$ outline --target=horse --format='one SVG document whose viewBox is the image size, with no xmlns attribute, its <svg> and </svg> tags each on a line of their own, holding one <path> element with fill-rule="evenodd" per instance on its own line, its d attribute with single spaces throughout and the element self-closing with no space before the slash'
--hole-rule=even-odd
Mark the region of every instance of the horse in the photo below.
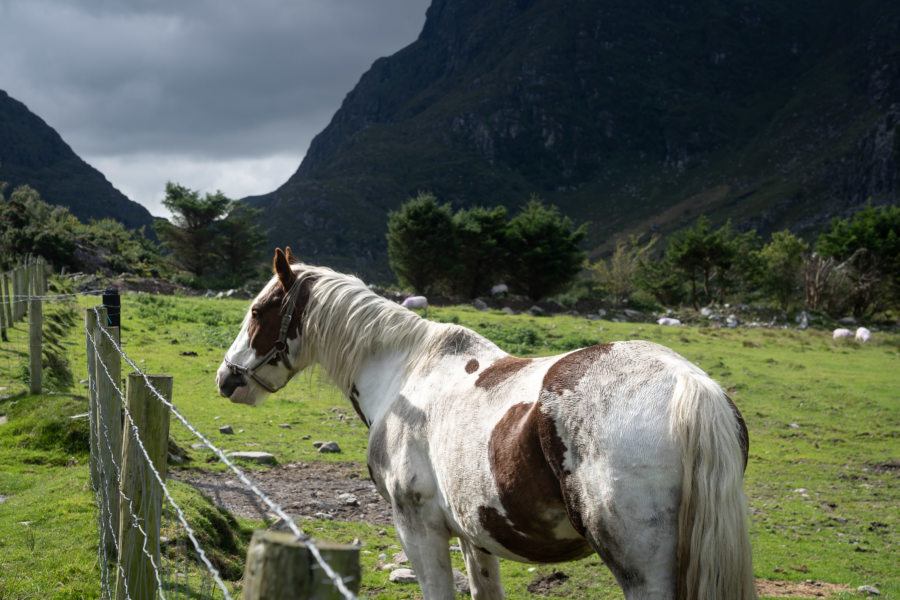
<svg viewBox="0 0 900 600">
<path fill-rule="evenodd" d="M 329 269 L 301 264 L 281 248 L 275 250 L 272 278 L 253 302 L 216 375 L 219 393 L 233 402 L 258 405 L 306 367 L 318 362 L 369 428 L 366 460 L 372 480 L 382 496 L 390 502 L 396 531 L 427 599 L 455 598 L 449 542 L 458 537 L 474 599 L 503 598 L 498 558 L 539 564 L 569 561 L 596 553 L 611 571 L 627 599 L 740 600 L 755 598 L 747 508 L 741 480 L 747 463 L 748 433 L 740 412 L 720 387 L 698 367 L 666 347 L 644 341 L 610 342 L 549 357 L 521 358 L 509 355 L 485 337 L 458 325 L 432 322 L 372 292 L 361 280 Z"/>
</svg>

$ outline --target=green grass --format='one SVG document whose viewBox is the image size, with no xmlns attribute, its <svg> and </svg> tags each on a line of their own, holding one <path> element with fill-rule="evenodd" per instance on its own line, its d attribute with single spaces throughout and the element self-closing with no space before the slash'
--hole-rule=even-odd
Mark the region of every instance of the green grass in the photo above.
<svg viewBox="0 0 900 600">
<path fill-rule="evenodd" d="M 661 328 L 655 325 L 590 321 L 572 316 L 534 317 L 459 307 L 429 309 L 428 318 L 465 325 L 489 336 L 510 352 L 525 355 L 553 354 L 589 344 L 624 339 L 647 339 L 670 346 L 719 380 L 744 413 L 752 440 L 745 483 L 751 509 L 751 531 L 757 578 L 787 581 L 815 580 L 850 585 L 876 585 L 884 598 L 900 598 L 900 576 L 896 574 L 900 463 L 897 368 L 900 364 L 900 335 L 878 334 L 870 345 L 833 344 L 829 332 L 761 329 Z M 98 597 L 97 514 L 88 483 L 86 422 L 68 417 L 87 412 L 82 383 L 68 393 L 29 395 L 21 377 L 27 329 L 22 322 L 10 330 L 11 343 L 0 344 L 0 407 L 8 422 L 0 427 L 0 494 L 8 498 L 0 504 L 0 598 L 93 598 Z M 248 303 L 244 301 L 129 295 L 123 297 L 123 349 L 148 372 L 174 375 L 174 405 L 196 427 L 224 450 L 267 450 L 281 463 L 320 460 L 355 461 L 365 475 L 366 431 L 348 402 L 328 386 L 319 372 L 303 374 L 259 408 L 234 405 L 216 395 L 214 372 L 236 333 Z M 251 530 L 264 523 L 231 518 L 186 485 L 172 484 L 171 489 L 211 553 L 235 586 Z M 362 540 L 363 593 L 369 598 L 420 598 L 418 586 L 389 584 L 386 572 L 374 570 L 378 554 L 400 551 L 394 530 L 351 523 L 306 520 L 300 525 L 313 536 L 338 541 Z M 533 597 L 526 587 L 538 577 L 560 569 L 569 577 L 549 593 L 558 598 L 622 598 L 620 591 L 596 557 L 573 563 L 537 567 L 504 562 L 501 569 L 509 599 Z M 189 448 L 197 439 L 175 419 L 170 436 L 193 457 L 187 468 L 223 469 L 207 460 L 212 453 Z M 79 326 L 65 342 L 76 382 L 86 377 L 83 332 Z M 311 442 L 335 439 L 344 451 L 337 455 L 318 454 Z M 228 437 L 217 430 L 229 424 L 236 433 Z M 455 567 L 464 570 L 460 554 L 453 553 Z M 82 299 L 83 309 L 97 300 Z"/>
</svg>

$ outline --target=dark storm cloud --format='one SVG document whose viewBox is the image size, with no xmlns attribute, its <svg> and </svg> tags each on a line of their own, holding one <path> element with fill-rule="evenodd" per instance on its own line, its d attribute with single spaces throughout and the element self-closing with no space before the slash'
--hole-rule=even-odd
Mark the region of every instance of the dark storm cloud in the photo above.
<svg viewBox="0 0 900 600">
<path fill-rule="evenodd" d="M 0 0 L 0 86 L 56 127 L 80 152 L 104 156 L 175 151 L 206 156 L 236 157 L 291 150 L 302 153 L 312 136 L 322 129 L 356 81 L 376 58 L 395 52 L 415 39 L 424 21 L 425 0 L 258 0 L 251 2 L 212 0 L 115 1 L 98 0 Z"/>
</svg>

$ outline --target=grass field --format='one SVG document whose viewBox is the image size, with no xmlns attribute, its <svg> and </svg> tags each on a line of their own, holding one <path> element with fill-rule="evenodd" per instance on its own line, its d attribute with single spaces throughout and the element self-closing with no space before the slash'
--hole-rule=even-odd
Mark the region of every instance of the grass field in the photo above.
<svg viewBox="0 0 900 600">
<path fill-rule="evenodd" d="M 568 316 L 534 317 L 456 307 L 429 310 L 428 318 L 462 324 L 481 332 L 514 354 L 525 355 L 553 354 L 593 343 L 626 339 L 646 339 L 667 345 L 702 367 L 724 385 L 743 413 L 752 438 L 745 486 L 749 500 L 756 576 L 765 580 L 789 582 L 819 581 L 850 586 L 873 585 L 887 598 L 900 598 L 900 522 L 900 334 L 877 334 L 870 344 L 832 343 L 830 332 L 762 329 L 661 328 L 656 325 L 594 321 Z M 88 483 L 86 423 L 70 417 L 87 411 L 83 383 L 64 393 L 28 394 L 24 380 L 26 323 L 10 329 L 10 342 L 0 345 L 0 468 L 0 599 L 99 597 L 96 514 Z M 213 374 L 238 329 L 247 301 L 140 295 L 123 296 L 123 350 L 147 372 L 174 375 L 174 404 L 189 421 L 224 450 L 259 449 L 274 453 L 280 463 L 321 460 L 356 461 L 365 474 L 366 430 L 349 405 L 315 372 L 298 376 L 292 384 L 258 408 L 234 405 L 217 396 Z M 542 577 L 551 582 L 542 593 L 557 598 L 622 598 L 612 578 L 596 557 L 573 563 L 537 566 L 503 563 L 503 577 L 509 599 L 533 597 L 526 587 Z M 377 526 L 313 520 L 302 525 L 313 536 L 340 541 L 363 540 L 363 595 L 376 598 L 418 598 L 418 586 L 389 584 L 386 572 L 374 570 L 377 554 L 400 551 L 394 532 L 379 536 Z M 172 487 L 188 507 L 188 513 L 236 580 L 251 530 L 264 523 L 230 518 L 183 484 Z M 77 327 L 65 341 L 76 382 L 86 377 L 83 331 Z M 318 454 L 309 440 L 335 439 L 344 451 L 339 455 Z M 198 441 L 174 419 L 170 435 L 183 449 Z M 192 450 L 192 468 L 222 469 L 204 460 L 208 453 Z M 237 434 L 224 437 L 216 430 L 227 423 Z M 79 311 L 96 303 L 96 299 L 82 298 Z M 833 597 L 859 598 L 854 590 Z M 463 569 L 461 557 L 455 553 L 455 567 Z M 556 569 L 567 577 L 549 577 Z"/>
</svg>

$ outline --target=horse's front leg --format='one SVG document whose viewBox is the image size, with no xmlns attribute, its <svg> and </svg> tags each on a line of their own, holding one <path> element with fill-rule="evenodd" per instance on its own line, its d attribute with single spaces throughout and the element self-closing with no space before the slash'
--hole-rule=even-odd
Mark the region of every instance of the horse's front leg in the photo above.
<svg viewBox="0 0 900 600">
<path fill-rule="evenodd" d="M 472 600 L 503 600 L 504 592 L 501 582 L 499 567 L 499 561 L 497 557 L 477 547 L 461 537 L 459 541 L 465 562 L 471 589 Z"/>
<path fill-rule="evenodd" d="M 425 600 L 454 600 L 455 593 L 449 549 L 450 534 L 445 525 L 442 514 L 434 499 L 413 501 L 403 499 L 392 502 L 395 527 L 407 556 L 417 576 Z"/>
</svg>

